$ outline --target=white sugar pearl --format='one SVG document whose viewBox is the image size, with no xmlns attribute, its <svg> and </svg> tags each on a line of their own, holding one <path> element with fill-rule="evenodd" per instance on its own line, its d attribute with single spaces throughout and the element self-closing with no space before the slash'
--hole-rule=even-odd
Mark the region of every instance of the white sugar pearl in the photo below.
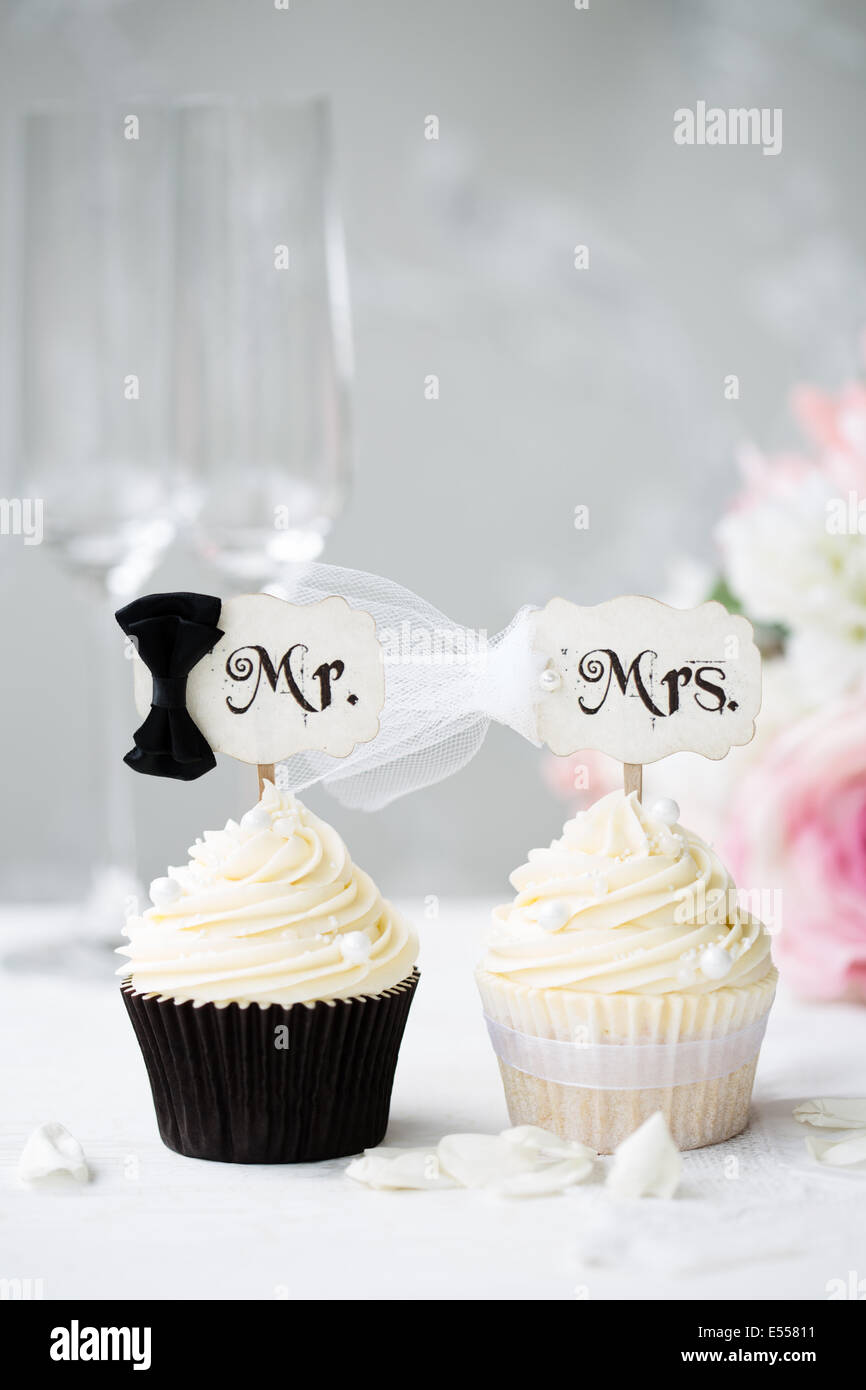
<svg viewBox="0 0 866 1390">
<path fill-rule="evenodd" d="M 270 813 L 263 807 L 258 805 L 244 814 L 240 822 L 241 828 L 248 831 L 254 831 L 270 828 L 271 820 Z"/>
<path fill-rule="evenodd" d="M 273 824 L 272 828 L 275 833 L 287 839 L 293 837 L 297 830 L 297 821 L 288 817 L 279 817 Z"/>
<path fill-rule="evenodd" d="M 340 937 L 340 949 L 344 960 L 350 963 L 359 964 L 369 959 L 372 951 L 372 943 L 365 932 L 348 932 Z"/>
<path fill-rule="evenodd" d="M 551 932 L 559 931 L 570 919 L 572 912 L 570 904 L 563 900 L 554 900 L 543 903 L 537 914 L 537 923 L 543 930 Z"/>
<path fill-rule="evenodd" d="M 651 818 L 656 819 L 669 826 L 673 826 L 678 823 L 680 815 L 680 808 L 674 800 L 669 798 L 664 798 L 654 803 L 650 811 Z"/>
<path fill-rule="evenodd" d="M 700 957 L 700 968 L 705 977 L 712 979 L 720 979 L 729 973 L 732 966 L 732 960 L 728 952 L 718 945 L 711 945 L 704 950 Z"/>
<path fill-rule="evenodd" d="M 158 909 L 167 907 L 179 900 L 182 895 L 182 889 L 179 883 L 168 877 L 160 877 L 153 880 L 150 886 L 149 894 L 152 903 Z"/>
<path fill-rule="evenodd" d="M 561 686 L 562 678 L 559 672 L 549 667 L 542 671 L 539 677 L 539 684 L 542 689 L 547 692 L 551 692 L 557 690 Z"/>
</svg>

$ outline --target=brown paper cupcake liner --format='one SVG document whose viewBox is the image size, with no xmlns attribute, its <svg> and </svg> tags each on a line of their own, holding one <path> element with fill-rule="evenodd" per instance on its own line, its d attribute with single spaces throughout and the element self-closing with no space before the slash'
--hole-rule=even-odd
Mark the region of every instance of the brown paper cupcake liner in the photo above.
<svg viewBox="0 0 866 1390">
<path fill-rule="evenodd" d="M 415 969 L 406 979 L 377 995 L 283 1006 L 193 1004 L 136 993 L 127 980 L 121 990 L 148 1072 L 160 1134 L 167 1147 L 186 1156 L 235 1163 L 296 1163 L 343 1157 L 380 1144 L 386 1130 L 399 1047 L 419 975 Z"/>
</svg>

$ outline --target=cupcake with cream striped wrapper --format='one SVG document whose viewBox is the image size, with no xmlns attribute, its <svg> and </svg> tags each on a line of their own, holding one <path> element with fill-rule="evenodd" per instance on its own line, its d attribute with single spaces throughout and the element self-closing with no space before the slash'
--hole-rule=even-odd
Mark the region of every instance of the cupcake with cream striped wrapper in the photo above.
<svg viewBox="0 0 866 1390">
<path fill-rule="evenodd" d="M 613 792 L 570 821 L 549 848 L 535 850 L 510 879 L 517 893 L 512 903 L 497 909 L 477 978 L 491 1039 L 497 1054 L 512 1124 L 534 1124 L 609 1153 L 655 1111 L 662 1111 L 681 1150 L 718 1142 L 740 1132 L 746 1126 L 758 1053 L 777 978 L 766 928 L 739 906 L 734 882 L 711 847 L 678 824 L 679 810 L 672 801 L 646 809 L 634 793 Z"/>
<path fill-rule="evenodd" d="M 187 1156 L 246 1163 L 296 1162 L 337 1157 L 377 1145 L 385 1133 L 398 1051 L 418 977 L 416 933 L 351 859 L 338 834 L 293 797 L 266 783 L 259 805 L 221 831 L 208 832 L 191 847 L 189 863 L 151 885 L 152 908 L 127 923 L 123 997 L 145 1058 L 163 1141 Z"/>
</svg>

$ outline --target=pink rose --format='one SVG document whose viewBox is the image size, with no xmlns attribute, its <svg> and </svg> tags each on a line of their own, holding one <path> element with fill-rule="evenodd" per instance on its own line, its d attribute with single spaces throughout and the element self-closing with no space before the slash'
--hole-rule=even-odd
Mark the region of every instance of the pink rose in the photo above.
<svg viewBox="0 0 866 1390">
<path fill-rule="evenodd" d="M 813 388 L 803 387 L 794 393 L 793 405 L 800 422 L 822 449 L 821 468 L 841 492 L 852 490 L 862 493 L 866 485 L 866 388 L 856 385 L 847 388 L 836 397 L 824 396 Z"/>
<path fill-rule="evenodd" d="M 840 489 L 862 492 L 866 489 L 866 384 L 861 381 L 848 383 L 835 393 L 824 392 L 812 386 L 802 385 L 792 393 L 793 412 L 805 433 L 818 448 L 823 470 Z M 863 336 L 863 354 L 866 361 L 866 335 Z"/>
<path fill-rule="evenodd" d="M 731 512 L 742 512 L 767 504 L 784 503 L 798 495 L 805 480 L 820 472 L 814 462 L 797 454 L 779 454 L 769 457 L 765 455 L 752 445 L 745 445 L 738 451 L 737 462 L 742 484 L 740 491 L 732 500 L 729 506 Z"/>
<path fill-rule="evenodd" d="M 723 848 L 739 888 L 748 892 L 781 888 L 781 929 L 774 943 L 774 956 L 785 978 L 802 994 L 816 998 L 866 1001 L 866 689 L 840 698 L 777 735 L 762 758 L 748 772 L 738 787 Z"/>
</svg>

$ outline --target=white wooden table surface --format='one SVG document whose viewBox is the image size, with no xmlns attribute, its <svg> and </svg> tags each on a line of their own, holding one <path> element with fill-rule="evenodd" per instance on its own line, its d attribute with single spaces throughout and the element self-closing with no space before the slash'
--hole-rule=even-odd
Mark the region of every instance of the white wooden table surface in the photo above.
<svg viewBox="0 0 866 1390">
<path fill-rule="evenodd" d="M 509 1201 L 465 1191 L 386 1193 L 369 1191 L 344 1177 L 345 1160 L 305 1166 L 243 1167 L 185 1159 L 165 1149 L 158 1138 L 145 1071 L 111 971 L 82 982 L 8 966 L 7 961 L 63 937 L 65 916 L 42 909 L 7 909 L 0 917 L 0 1041 L 3 1075 L 0 1144 L 0 1279 L 40 1279 L 44 1298 L 293 1299 L 582 1299 L 687 1298 L 824 1299 L 843 1284 L 866 1294 L 866 1173 L 825 1172 L 806 1155 L 803 1129 L 789 1118 L 796 1101 L 816 1095 L 866 1095 L 866 1008 L 798 1004 L 783 994 L 774 1008 L 759 1068 L 752 1126 L 735 1141 L 685 1156 L 684 1185 L 673 1201 L 613 1202 L 598 1177 L 558 1197 Z M 399 1064 L 388 1143 L 424 1145 L 454 1131 L 497 1132 L 509 1123 L 474 988 L 471 969 L 490 906 L 484 902 L 441 902 L 438 920 L 425 920 L 419 904 L 405 903 L 422 930 L 421 984 L 412 1009 Z M 28 1189 L 14 1172 L 24 1140 L 35 1126 L 51 1119 L 63 1122 L 83 1144 L 93 1172 L 91 1183 Z"/>
</svg>

